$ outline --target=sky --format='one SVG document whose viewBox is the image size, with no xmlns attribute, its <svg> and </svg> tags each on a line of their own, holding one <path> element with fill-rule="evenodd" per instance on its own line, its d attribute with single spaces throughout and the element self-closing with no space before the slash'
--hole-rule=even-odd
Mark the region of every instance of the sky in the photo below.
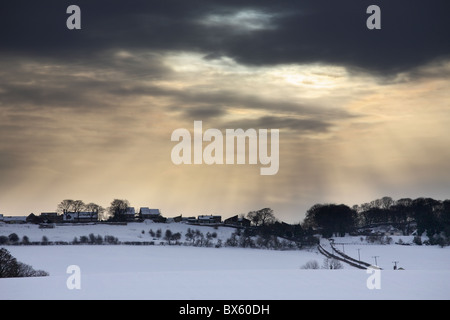
<svg viewBox="0 0 450 320">
<path fill-rule="evenodd" d="M 316 203 L 359 204 L 386 196 L 396 199 L 426 197 L 448 200 L 450 185 L 450 22 L 448 15 L 450 4 L 445 0 L 272 1 L 267 0 L 83 1 L 32 1 L 17 0 L 0 3 L 0 213 L 7 215 L 25 215 L 56 210 L 57 204 L 66 199 L 78 199 L 108 207 L 113 199 L 127 199 L 133 207 L 159 208 L 164 216 L 217 214 L 227 217 L 270 206 L 278 219 L 292 223 L 301 222 L 307 210 Z M 172 132 L 182 127 L 193 133 L 194 121 L 202 121 L 203 129 L 215 128 L 224 133 L 229 129 L 279 129 L 279 171 L 274 175 L 260 175 L 261 164 L 174 164 L 170 155 L 177 142 L 170 141 Z M 68 30 L 66 9 L 71 4 L 79 5 L 81 29 Z M 366 11 L 371 4 L 379 5 L 381 29 L 369 30 L 365 24 L 370 15 Z"/>
</svg>

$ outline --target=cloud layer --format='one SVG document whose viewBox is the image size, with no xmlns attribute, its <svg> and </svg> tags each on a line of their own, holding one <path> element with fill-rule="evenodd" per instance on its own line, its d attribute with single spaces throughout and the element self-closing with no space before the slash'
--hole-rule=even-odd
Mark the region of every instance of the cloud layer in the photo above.
<svg viewBox="0 0 450 320">
<path fill-rule="evenodd" d="M 127 198 L 134 206 L 159 206 L 167 216 L 217 213 L 229 215 L 271 206 L 282 219 L 299 222 L 307 208 L 318 202 L 336 202 L 359 203 L 383 196 L 445 196 L 449 180 L 448 124 L 450 29 L 446 1 L 379 1 L 382 12 L 382 30 L 370 31 L 366 27 L 368 1 L 163 1 L 135 1 L 126 5 L 121 1 L 77 1 L 82 13 L 82 30 L 70 31 L 65 26 L 68 1 L 18 1 L 1 3 L 1 12 L 8 12 L 0 20 L 0 166 L 0 212 L 7 214 L 27 214 L 33 211 L 50 211 L 64 198 L 78 198 L 106 206 L 115 198 Z M 202 120 L 204 128 L 280 129 L 280 172 L 274 177 L 260 177 L 258 166 L 175 166 L 170 160 L 171 132 L 180 127 L 192 130 L 193 120 Z"/>
</svg>

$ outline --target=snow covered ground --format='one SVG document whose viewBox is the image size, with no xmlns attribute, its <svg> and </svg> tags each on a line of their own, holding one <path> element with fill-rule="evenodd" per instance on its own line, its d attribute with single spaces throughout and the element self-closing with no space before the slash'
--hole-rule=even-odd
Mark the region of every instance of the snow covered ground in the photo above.
<svg viewBox="0 0 450 320">
<path fill-rule="evenodd" d="M 54 228 L 50 228 L 40 229 L 38 225 L 30 224 L 19 224 L 13 225 L 0 223 L 0 236 L 7 236 L 12 233 L 16 233 L 21 240 L 24 235 L 28 237 L 30 242 L 41 241 L 44 235 L 52 242 L 62 241 L 69 242 L 73 241 L 75 237 L 87 236 L 92 233 L 96 236 L 99 235 L 103 237 L 107 235 L 117 237 L 120 242 L 133 241 L 145 242 L 154 241 L 157 245 L 161 242 L 167 229 L 171 230 L 174 233 L 180 232 L 183 236 L 182 240 L 184 241 L 184 236 L 188 228 L 195 230 L 200 230 L 203 234 L 217 232 L 217 239 L 227 240 L 236 229 L 229 227 L 220 227 L 216 228 L 209 226 L 188 225 L 183 223 L 154 223 L 150 221 L 146 221 L 141 223 L 136 222 L 125 225 L 95 224 L 85 224 L 81 225 L 73 224 L 59 224 Z M 152 237 L 149 232 L 151 228 L 155 232 L 161 228 L 162 238 Z"/>
<path fill-rule="evenodd" d="M 234 248 L 210 248 L 182 246 L 78 245 L 50 246 L 5 246 L 17 260 L 51 273 L 49 277 L 0 279 L 0 299 L 166 299 L 170 300 L 189 299 L 249 299 L 253 300 L 330 299 L 450 299 L 450 248 L 443 248 L 427 246 L 374 245 L 352 244 L 351 238 L 336 238 L 336 243 L 347 241 L 343 248 L 347 254 L 357 258 L 359 247 L 362 260 L 372 262 L 372 256 L 378 256 L 378 264 L 385 269 L 379 273 L 380 289 L 369 289 L 366 282 L 373 274 L 345 265 L 343 270 L 305 270 L 300 268 L 308 261 L 315 260 L 322 266 L 323 258 L 316 250 L 290 250 L 286 251 Z M 57 239 L 71 241 L 75 233 L 79 232 L 78 236 L 93 233 L 98 234 L 103 226 L 92 226 L 92 230 L 82 227 L 79 231 L 73 231 L 73 227 L 58 227 L 52 229 L 24 228 L 28 226 L 14 226 L 19 238 L 26 234 L 32 242 L 40 240 L 45 233 L 51 242 Z M 122 241 L 139 239 L 142 223 L 116 227 L 114 234 L 109 228 L 107 234 L 116 236 Z M 69 265 L 79 265 L 81 289 L 71 289 L 67 288 L 67 280 L 71 275 L 66 272 Z M 229 228 L 212 229 L 205 227 L 205 232 L 213 230 L 224 237 L 234 230 Z M 175 232 L 188 227 L 181 224 L 165 225 Z M 392 261 L 399 261 L 399 265 L 407 270 L 392 270 Z M 2 226 L 0 235 L 10 234 L 12 229 Z M 154 225 L 145 227 L 145 237 L 149 237 L 148 229 L 157 230 Z M 337 245 L 337 249 L 342 249 L 342 245 Z M 24 233 L 19 234 L 20 227 Z"/>
</svg>

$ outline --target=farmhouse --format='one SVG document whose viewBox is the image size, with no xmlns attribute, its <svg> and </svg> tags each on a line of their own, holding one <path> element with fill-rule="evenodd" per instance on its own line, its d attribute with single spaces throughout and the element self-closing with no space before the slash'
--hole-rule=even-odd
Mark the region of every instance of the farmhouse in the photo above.
<svg viewBox="0 0 450 320">
<path fill-rule="evenodd" d="M 211 225 L 215 225 L 220 224 L 222 223 L 221 216 L 215 215 L 199 215 L 198 218 L 192 217 L 187 218 L 187 220 L 185 220 L 188 224 Z"/>
<path fill-rule="evenodd" d="M 136 216 L 135 209 L 134 207 L 127 207 L 127 208 L 124 214 L 125 220 L 130 222 L 135 221 Z"/>
<path fill-rule="evenodd" d="M 152 220 L 156 222 L 159 222 L 164 219 L 163 218 L 159 209 L 151 209 L 147 207 L 141 207 L 139 211 L 139 219 L 142 220 Z"/>
<path fill-rule="evenodd" d="M 221 216 L 215 215 L 199 215 L 197 221 L 200 224 L 220 224 L 222 220 L 221 221 Z"/>
<path fill-rule="evenodd" d="M 64 212 L 63 215 L 63 222 L 97 222 L 98 220 L 98 213 L 93 211 L 91 212 Z"/>
<path fill-rule="evenodd" d="M 224 219 L 224 224 L 229 225 L 245 227 L 250 227 L 251 222 L 250 220 L 243 217 L 240 217 L 237 215 L 234 216 L 229 218 L 225 220 Z"/>
<path fill-rule="evenodd" d="M 2 221 L 6 223 L 15 224 L 21 224 L 26 223 L 26 216 L 3 216 L 3 220 Z"/>
<path fill-rule="evenodd" d="M 42 212 L 39 217 L 41 218 L 42 222 L 57 223 L 59 223 L 63 221 L 63 215 L 58 215 L 58 213 L 56 212 Z"/>
</svg>

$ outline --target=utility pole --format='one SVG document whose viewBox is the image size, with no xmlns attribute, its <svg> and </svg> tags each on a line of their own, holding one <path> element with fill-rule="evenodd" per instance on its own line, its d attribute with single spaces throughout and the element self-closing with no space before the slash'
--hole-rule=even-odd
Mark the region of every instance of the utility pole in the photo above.
<svg viewBox="0 0 450 320">
<path fill-rule="evenodd" d="M 394 270 L 397 270 L 397 263 L 399 263 L 399 261 L 395 261 L 391 262 L 394 263 L 394 268 L 393 266 Z"/>
<path fill-rule="evenodd" d="M 380 256 L 372 256 L 372 259 L 373 257 L 375 261 L 375 265 L 378 266 L 377 262 L 377 258 Z"/>
<path fill-rule="evenodd" d="M 360 256 L 360 248 L 359 248 L 355 250 L 359 251 L 358 252 L 358 260 L 361 261 Z"/>
</svg>

